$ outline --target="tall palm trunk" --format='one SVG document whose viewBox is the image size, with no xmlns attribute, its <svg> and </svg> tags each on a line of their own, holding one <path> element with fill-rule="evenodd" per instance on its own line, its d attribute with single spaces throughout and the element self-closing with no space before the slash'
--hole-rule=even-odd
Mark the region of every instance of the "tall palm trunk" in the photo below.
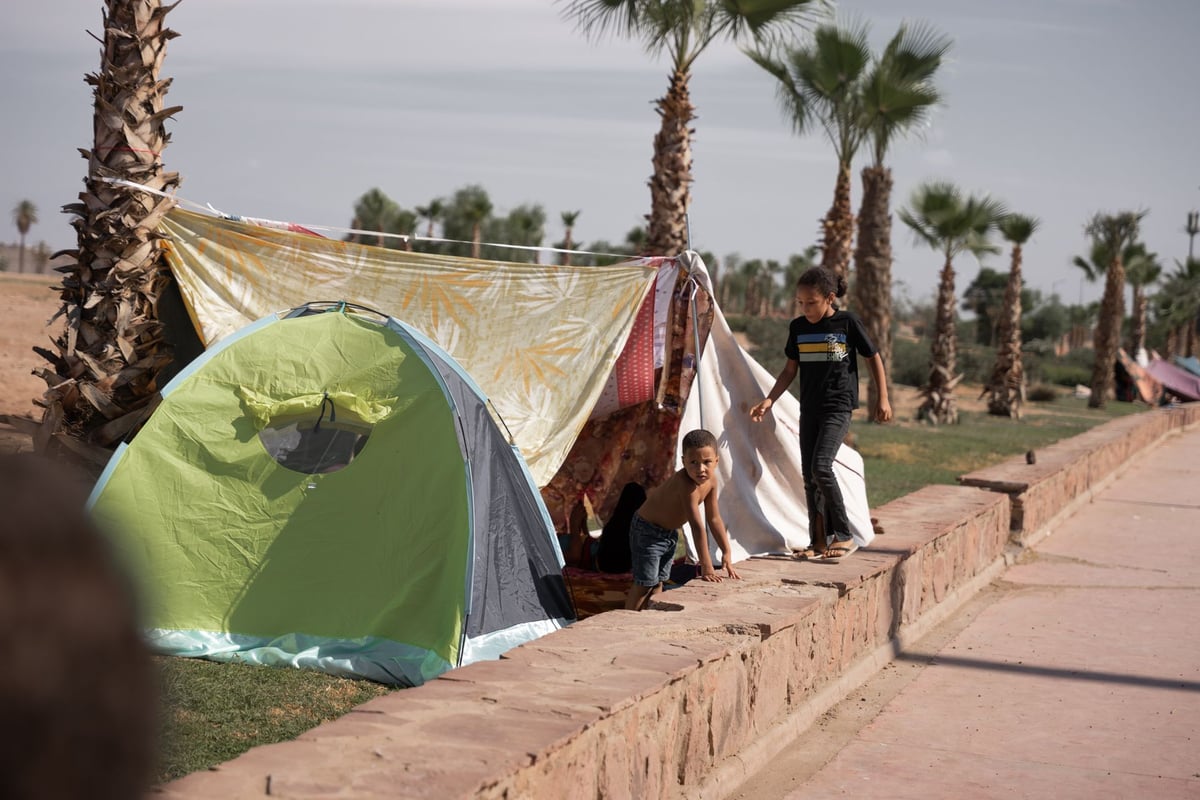
<svg viewBox="0 0 1200 800">
<path fill-rule="evenodd" d="M 940 276 L 936 313 L 935 331 L 931 348 L 931 369 L 928 385 L 921 390 L 924 399 L 919 411 L 919 417 L 937 424 L 952 424 L 957 422 L 957 410 L 954 389 L 962 376 L 955 376 L 957 339 L 956 324 L 955 274 L 951 258 L 947 257 Z"/>
<path fill-rule="evenodd" d="M 890 169 L 880 166 L 873 166 L 862 169 L 863 196 L 859 218 L 858 242 L 855 252 L 855 278 L 852 301 L 881 357 L 888 383 L 888 395 L 892 397 L 891 382 L 893 348 L 892 329 L 892 261 L 890 199 L 893 183 Z M 877 408 L 879 392 L 874 380 L 868 383 L 868 409 Z"/>
<path fill-rule="evenodd" d="M 833 202 L 823 222 L 823 249 L 821 266 L 834 271 L 837 275 L 848 278 L 849 266 L 853 245 L 855 221 L 851 204 L 851 171 L 850 164 L 839 164 Z"/>
<path fill-rule="evenodd" d="M 651 202 L 646 247 L 649 254 L 671 256 L 684 252 L 688 248 L 687 215 L 690 204 L 690 185 L 692 181 L 691 122 L 695 117 L 688 88 L 689 74 L 686 70 L 677 70 L 672 76 L 667 94 L 657 101 L 657 110 L 661 118 L 661 127 L 654 140 L 653 174 L 650 180 Z"/>
<path fill-rule="evenodd" d="M 24 271 L 25 256 L 26 250 L 26 232 L 19 229 L 19 243 L 18 260 L 17 273 L 23 273 Z"/>
<path fill-rule="evenodd" d="M 1133 289 L 1130 352 L 1131 357 L 1136 359 L 1145 346 L 1147 328 L 1148 300 L 1144 288 L 1140 285 L 1135 285 Z"/>
<path fill-rule="evenodd" d="M 574 249 L 573 234 L 573 229 L 568 225 L 565 229 L 563 248 L 567 252 L 560 254 L 560 264 L 564 266 L 570 266 L 572 263 L 572 255 L 570 251 Z"/>
<path fill-rule="evenodd" d="M 101 69 L 85 78 L 94 88 L 94 147 L 84 154 L 90 165 L 80 201 L 63 209 L 78 216 L 72 223 L 77 233 L 76 263 L 63 277 L 61 296 L 67 326 L 57 341 L 58 354 L 39 350 L 55 367 L 38 371 L 47 384 L 42 425 L 35 444 L 44 451 L 54 440 L 69 448 L 98 454 L 70 437 L 106 448 L 122 438 L 149 415 L 159 387 L 159 375 L 173 360 L 158 315 L 158 302 L 173 280 L 161 257 L 157 224 L 173 204 L 170 200 L 101 181 L 100 177 L 120 177 L 166 192 L 179 186 L 178 174 L 164 171 L 161 154 L 169 139 L 163 123 L 181 107 L 163 108 L 163 98 L 171 81 L 158 79 L 168 40 L 177 35 L 163 25 L 168 10 L 159 0 L 107 0 Z"/>
<path fill-rule="evenodd" d="M 1013 244 L 1011 266 L 1003 301 L 1003 307 L 997 322 L 997 355 L 989 382 L 984 391 L 987 400 L 989 414 L 1020 419 L 1022 405 L 1025 397 L 1020 328 L 1021 321 L 1022 251 L 1021 245 Z"/>
<path fill-rule="evenodd" d="M 1178 353 L 1178 337 L 1176 328 L 1171 328 L 1166 333 L 1164 353 L 1164 358 L 1170 360 Z"/>
<path fill-rule="evenodd" d="M 1099 312 L 1099 317 L 1094 339 L 1095 360 L 1092 374 L 1091 393 L 1088 404 L 1092 408 L 1103 408 L 1114 391 L 1115 364 L 1119 345 L 1120 331 L 1124 315 L 1124 295 L 1125 273 L 1120 255 L 1114 257 L 1106 272 L 1105 288 Z"/>
<path fill-rule="evenodd" d="M 472 258 L 479 259 L 481 254 L 482 232 L 482 222 L 474 222 L 472 229 L 472 248 L 471 252 Z"/>
</svg>

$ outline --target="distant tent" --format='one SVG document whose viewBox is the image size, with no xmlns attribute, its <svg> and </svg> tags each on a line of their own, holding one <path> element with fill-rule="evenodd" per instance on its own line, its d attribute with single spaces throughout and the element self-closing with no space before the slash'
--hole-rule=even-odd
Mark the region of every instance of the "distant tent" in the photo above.
<svg viewBox="0 0 1200 800">
<path fill-rule="evenodd" d="M 1185 401 L 1200 401 L 1200 376 L 1193 373 L 1186 369 L 1159 358 L 1153 358 L 1146 368 L 1148 373 L 1156 379 L 1170 393 Z"/>
<path fill-rule="evenodd" d="M 1175 356 L 1173 360 L 1179 366 L 1185 369 L 1195 375 L 1200 377 L 1200 360 L 1193 356 Z"/>
<path fill-rule="evenodd" d="M 267 317 L 212 346 L 164 388 L 162 402 L 134 441 L 116 452 L 91 497 L 92 513 L 113 538 L 142 587 L 151 643 L 162 653 L 264 664 L 286 664 L 399 684 L 418 684 L 456 666 L 491 657 L 562 626 L 574 616 L 561 574 L 562 558 L 547 511 L 523 461 L 490 415 L 485 394 L 443 350 L 403 323 L 339 304 L 325 304 Z"/>
<path fill-rule="evenodd" d="M 1123 348 L 1119 348 L 1114 372 L 1115 382 L 1115 395 L 1118 400 L 1129 402 L 1142 401 L 1155 407 L 1162 401 L 1163 388 L 1157 379 L 1130 357 Z"/>
</svg>

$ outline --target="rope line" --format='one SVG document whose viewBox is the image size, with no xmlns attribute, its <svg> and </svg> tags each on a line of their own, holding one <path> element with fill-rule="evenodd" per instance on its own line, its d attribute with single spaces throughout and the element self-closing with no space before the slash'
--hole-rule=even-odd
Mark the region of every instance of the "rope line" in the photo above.
<svg viewBox="0 0 1200 800">
<path fill-rule="evenodd" d="M 410 241 L 457 244 L 473 246 L 475 242 L 462 240 L 391 233 L 353 228 L 314 224 L 294 223 L 230 214 L 219 210 L 210 203 L 204 205 L 128 180 L 110 177 L 101 177 L 97 180 L 116 185 L 124 186 L 172 200 L 178 205 L 184 206 L 228 220 L 245 222 L 270 227 L 286 229 L 291 226 L 336 233 L 391 238 L 406 242 Z M 659 256 L 643 256 L 582 250 L 569 250 L 555 247 L 520 245 L 505 243 L 481 242 L 479 246 L 578 255 L 609 257 L 626 260 L 638 258 L 654 258 Z"/>
</svg>

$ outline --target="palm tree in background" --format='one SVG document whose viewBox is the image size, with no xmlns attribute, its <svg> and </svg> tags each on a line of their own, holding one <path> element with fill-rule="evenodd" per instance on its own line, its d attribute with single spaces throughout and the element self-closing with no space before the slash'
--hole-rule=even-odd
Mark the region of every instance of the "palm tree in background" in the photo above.
<svg viewBox="0 0 1200 800">
<path fill-rule="evenodd" d="M 93 147 L 83 153 L 89 164 L 80 201 L 63 208 L 76 216 L 77 248 L 69 253 L 76 261 L 64 272 L 60 296 L 67 325 L 56 340 L 57 352 L 38 350 L 54 367 L 37 371 L 49 387 L 42 400 L 44 411 L 35 446 L 44 452 L 53 441 L 101 459 L 108 456 L 86 445 L 111 446 L 135 429 L 147 417 L 173 358 L 170 333 L 159 320 L 159 304 L 174 282 L 161 256 L 158 222 L 174 204 L 172 200 L 102 180 L 109 177 L 124 179 L 170 194 L 179 184 L 178 174 L 163 169 L 162 153 L 169 140 L 164 123 L 182 108 L 163 106 L 170 79 L 159 78 L 167 42 L 178 34 L 165 27 L 165 17 L 174 6 L 163 6 L 160 0 L 107 0 L 103 21 L 101 68 L 84 79 L 94 88 Z"/>
<path fill-rule="evenodd" d="M 369 190 L 361 196 L 354 206 L 355 227 L 359 229 L 378 232 L 374 243 L 381 247 L 395 247 L 395 240 L 382 234 L 410 234 L 416 218 L 410 212 L 406 212 L 384 192 L 377 187 Z M 350 234 L 352 241 L 362 242 L 363 234 Z M 410 244 L 406 249 L 412 249 Z"/>
<path fill-rule="evenodd" d="M 863 87 L 872 58 L 865 24 L 848 27 L 825 23 L 817 28 L 811 42 L 772 51 L 749 52 L 750 57 L 778 81 L 777 96 L 781 107 L 797 134 L 804 134 L 814 125 L 821 125 L 833 145 L 838 165 L 833 202 L 822 223 L 822 266 L 848 278 L 855 223 L 851 202 L 851 166 L 853 158 L 868 132 L 864 124 Z"/>
<path fill-rule="evenodd" d="M 38 223 L 37 208 L 31 200 L 22 200 L 13 208 L 13 219 L 19 233 L 18 273 L 24 272 L 26 245 L 26 236 L 32 225 Z"/>
<path fill-rule="evenodd" d="M 675 255 L 689 248 L 687 224 L 692 178 L 691 125 L 696 111 L 690 100 L 689 87 L 692 66 L 703 51 L 718 38 L 736 42 L 752 42 L 761 45 L 789 31 L 812 16 L 815 9 L 826 5 L 818 0 L 772 0 L 768 2 L 736 3 L 725 0 L 559 0 L 565 14 L 584 34 L 597 40 L 610 33 L 639 41 L 651 56 L 668 55 L 671 73 L 667 94 L 655 101 L 661 127 L 654 140 L 653 173 L 650 179 L 651 209 L 648 219 L 647 249 L 654 255 Z"/>
<path fill-rule="evenodd" d="M 1156 253 L 1147 251 L 1146 246 L 1138 241 L 1126 248 L 1123 258 L 1126 275 L 1126 281 L 1132 289 L 1132 301 L 1130 333 L 1130 356 L 1136 359 L 1145 348 L 1146 342 L 1148 319 L 1149 299 L 1146 293 L 1146 287 L 1158 280 L 1163 272 Z"/>
<path fill-rule="evenodd" d="M 893 343 L 892 336 L 892 254 L 890 199 L 893 185 L 891 169 L 885 165 L 890 143 L 925 123 L 931 110 L 943 99 L 932 80 L 951 46 L 951 40 L 922 25 L 902 25 L 874 63 L 866 79 L 862 96 L 864 119 L 873 161 L 861 173 L 863 191 L 858 220 L 857 244 L 854 254 L 854 280 L 851 287 L 851 302 L 880 353 L 891 397 Z M 868 381 L 868 408 L 877 407 L 878 388 L 873 381 Z"/>
<path fill-rule="evenodd" d="M 1189 238 L 1188 261 L 1192 261 L 1194 257 L 1193 248 L 1195 235 L 1200 234 L 1200 212 L 1196 211 L 1192 211 L 1188 213 L 1186 225 L 1184 229 Z"/>
<path fill-rule="evenodd" d="M 1166 328 L 1166 354 L 1168 358 L 1175 355 L 1194 356 L 1196 351 L 1195 342 L 1197 324 L 1200 320 L 1200 259 L 1193 258 L 1181 263 L 1176 259 L 1176 270 L 1167 277 L 1158 295 L 1158 322 Z"/>
<path fill-rule="evenodd" d="M 418 217 L 427 222 L 426 237 L 431 238 L 434 236 L 434 228 L 435 222 L 439 221 L 443 218 L 445 211 L 445 202 L 440 198 L 434 198 L 427 206 L 417 206 L 415 210 Z"/>
<path fill-rule="evenodd" d="M 525 247 L 540 247 L 544 238 L 546 216 L 542 205 L 521 205 L 511 211 L 506 221 L 508 239 L 509 243 Z M 510 251 L 503 257 L 507 260 L 540 263 L 540 251 Z"/>
<path fill-rule="evenodd" d="M 917 239 L 943 255 L 944 263 L 940 276 L 936 305 L 935 326 L 931 348 L 930 378 L 927 385 L 922 388 L 923 403 L 919 409 L 919 417 L 935 424 L 957 422 L 957 410 L 953 391 L 962 376 L 956 374 L 957 328 L 954 258 L 966 250 L 977 256 L 998 250 L 988 242 L 988 236 L 1006 211 L 1000 202 L 986 196 L 964 196 L 956 186 L 941 181 L 921 184 L 914 192 L 908 206 L 900 210 L 899 217 L 914 233 Z"/>
<path fill-rule="evenodd" d="M 470 226 L 471 234 L 471 257 L 477 259 L 481 256 L 482 238 L 482 230 L 493 209 L 493 204 L 485 191 L 480 187 L 466 187 L 458 192 L 457 201 L 466 220 Z"/>
<path fill-rule="evenodd" d="M 1105 285 L 1094 340 L 1095 358 L 1091 383 L 1091 394 L 1088 404 L 1090 408 L 1103 408 L 1114 389 L 1115 367 L 1124 312 L 1125 271 L 1122 257 L 1126 247 L 1135 241 L 1139 233 L 1140 223 L 1147 212 L 1124 211 L 1114 214 L 1096 213 L 1085 227 L 1085 234 L 1093 241 L 1093 252 L 1101 252 L 1107 255 L 1105 270 Z"/>
<path fill-rule="evenodd" d="M 1025 396 L 1025 387 L 1021 349 L 1021 322 L 1022 312 L 1021 293 L 1023 285 L 1022 270 L 1023 247 L 1040 225 L 1040 220 L 1034 217 L 1013 213 L 1002 217 L 996 227 L 1002 237 L 1012 245 L 1010 268 L 997 330 L 997 353 L 991 376 L 981 396 L 987 396 L 988 412 L 993 415 L 1010 417 L 1019 419 Z"/>
<path fill-rule="evenodd" d="M 573 240 L 573 230 L 581 213 L 580 209 L 575 211 L 565 211 L 560 213 L 560 217 L 564 228 L 564 238 L 562 244 L 562 249 L 568 251 L 575 249 L 575 244 Z M 566 266 L 571 266 L 571 252 L 560 253 L 560 264 Z"/>
</svg>

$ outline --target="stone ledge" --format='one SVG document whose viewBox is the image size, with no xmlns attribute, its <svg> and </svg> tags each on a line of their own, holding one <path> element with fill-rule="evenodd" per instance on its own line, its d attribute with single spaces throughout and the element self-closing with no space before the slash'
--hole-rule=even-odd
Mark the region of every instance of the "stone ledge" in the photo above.
<svg viewBox="0 0 1200 800">
<path fill-rule="evenodd" d="M 719 772 L 790 719 L 821 712 L 855 664 L 872 659 L 964 585 L 994 568 L 1007 543 L 1010 503 L 1007 495 L 951 486 L 929 486 L 876 510 L 887 531 L 871 547 L 832 565 L 781 558 L 752 559 L 739 565 L 744 581 L 707 584 L 696 581 L 667 593 L 654 611 L 603 613 L 512 651 L 502 659 L 457 669 L 423 686 L 378 698 L 289 742 L 257 748 L 221 766 L 183 778 L 159 790 L 171 798 L 306 797 L 635 797 L 642 798 L 694 796 Z"/>
<path fill-rule="evenodd" d="M 1058 521 L 1068 516 L 1124 470 L 1136 456 L 1174 432 L 1190 427 L 1200 421 L 1200 403 L 1157 409 L 1113 420 L 1073 437 L 1036 450 L 1036 463 L 1028 464 L 1024 455 L 958 477 L 960 484 L 1009 495 L 1012 501 L 1011 538 L 1016 544 L 1028 546 L 1043 538 Z"/>
</svg>

